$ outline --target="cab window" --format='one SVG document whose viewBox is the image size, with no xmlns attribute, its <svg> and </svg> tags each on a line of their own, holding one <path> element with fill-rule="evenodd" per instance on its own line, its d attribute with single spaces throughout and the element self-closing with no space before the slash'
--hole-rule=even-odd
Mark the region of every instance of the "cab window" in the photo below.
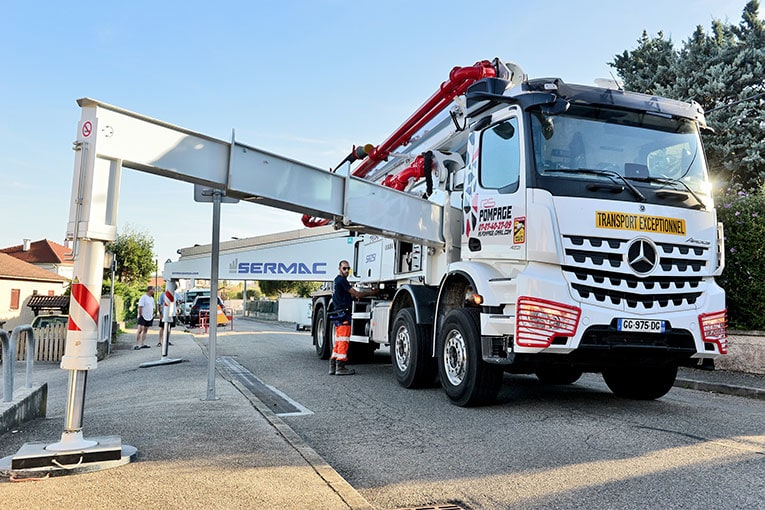
<svg viewBox="0 0 765 510">
<path fill-rule="evenodd" d="M 503 193 L 511 193 L 517 191 L 519 186 L 520 166 L 520 144 L 517 118 L 510 118 L 488 128 L 481 134 L 481 153 L 479 175 L 479 182 L 483 188 L 496 189 Z"/>
</svg>

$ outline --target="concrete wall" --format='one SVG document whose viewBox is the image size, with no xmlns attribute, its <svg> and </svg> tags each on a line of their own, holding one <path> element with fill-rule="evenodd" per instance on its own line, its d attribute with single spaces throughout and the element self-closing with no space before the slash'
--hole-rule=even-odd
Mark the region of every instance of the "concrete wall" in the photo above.
<svg viewBox="0 0 765 510">
<path fill-rule="evenodd" d="M 715 361 L 715 365 L 716 369 L 738 371 L 765 375 L 765 332 L 759 331 L 729 331 L 729 348 L 727 356 L 722 356 Z"/>
</svg>

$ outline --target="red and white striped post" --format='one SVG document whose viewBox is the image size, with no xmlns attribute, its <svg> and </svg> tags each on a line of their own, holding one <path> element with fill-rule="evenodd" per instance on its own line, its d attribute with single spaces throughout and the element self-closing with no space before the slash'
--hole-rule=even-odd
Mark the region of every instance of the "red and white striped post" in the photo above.
<svg viewBox="0 0 765 510">
<path fill-rule="evenodd" d="M 97 367 L 98 320 L 99 316 L 101 287 L 103 278 L 104 242 L 79 240 L 79 255 L 74 264 L 74 277 L 71 288 L 70 310 L 65 352 L 60 367 L 69 371 L 69 391 L 67 400 L 65 424 L 60 443 L 49 445 L 46 449 L 56 451 L 66 451 L 92 447 L 96 445 L 96 441 L 84 440 L 82 433 L 82 424 L 86 384 L 88 371 Z"/>
<path fill-rule="evenodd" d="M 167 356 L 171 329 L 170 324 L 174 319 L 176 314 L 175 291 L 177 287 L 177 282 L 174 280 L 167 280 L 163 304 L 162 317 L 164 324 L 162 343 L 161 349 L 163 358 Z"/>
<path fill-rule="evenodd" d="M 139 365 L 141 368 L 145 368 L 173 364 L 182 362 L 182 358 L 169 358 L 168 355 L 170 332 L 171 330 L 170 325 L 176 315 L 175 291 L 177 287 L 177 280 L 166 280 L 166 288 L 164 292 L 162 301 L 163 305 L 161 312 L 162 320 L 164 323 L 164 328 L 161 340 L 161 358 L 157 361 L 153 361 L 145 362 Z"/>
</svg>

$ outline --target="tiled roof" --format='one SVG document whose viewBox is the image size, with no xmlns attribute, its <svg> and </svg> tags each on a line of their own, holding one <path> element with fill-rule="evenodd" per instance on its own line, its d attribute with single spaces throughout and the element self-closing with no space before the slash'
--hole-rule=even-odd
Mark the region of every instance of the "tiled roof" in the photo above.
<svg viewBox="0 0 765 510">
<path fill-rule="evenodd" d="M 1 249 L 0 252 L 6 253 L 20 260 L 31 263 L 47 263 L 69 265 L 73 265 L 72 256 L 72 250 L 62 245 L 46 239 L 38 241 L 31 242 L 28 251 L 23 251 L 23 245 L 19 245 Z"/>
<path fill-rule="evenodd" d="M 28 280 L 43 281 L 66 282 L 67 278 L 41 268 L 4 253 L 0 253 L 0 279 L 7 279 Z"/>
<path fill-rule="evenodd" d="M 31 309 L 32 308 L 36 315 L 42 309 L 52 310 L 56 309 L 68 313 L 68 310 L 70 302 L 70 296 L 54 296 L 34 295 L 29 298 L 27 305 Z"/>
</svg>

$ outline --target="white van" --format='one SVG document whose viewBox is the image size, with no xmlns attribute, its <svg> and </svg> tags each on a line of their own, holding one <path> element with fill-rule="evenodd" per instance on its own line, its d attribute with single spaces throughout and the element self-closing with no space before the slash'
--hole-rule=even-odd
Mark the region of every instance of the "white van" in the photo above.
<svg viewBox="0 0 765 510">
<path fill-rule="evenodd" d="M 190 309 L 197 296 L 210 296 L 210 289 L 200 288 L 194 288 L 186 291 L 183 296 L 183 303 L 177 310 L 177 315 L 180 321 L 185 324 L 189 322 Z"/>
</svg>

